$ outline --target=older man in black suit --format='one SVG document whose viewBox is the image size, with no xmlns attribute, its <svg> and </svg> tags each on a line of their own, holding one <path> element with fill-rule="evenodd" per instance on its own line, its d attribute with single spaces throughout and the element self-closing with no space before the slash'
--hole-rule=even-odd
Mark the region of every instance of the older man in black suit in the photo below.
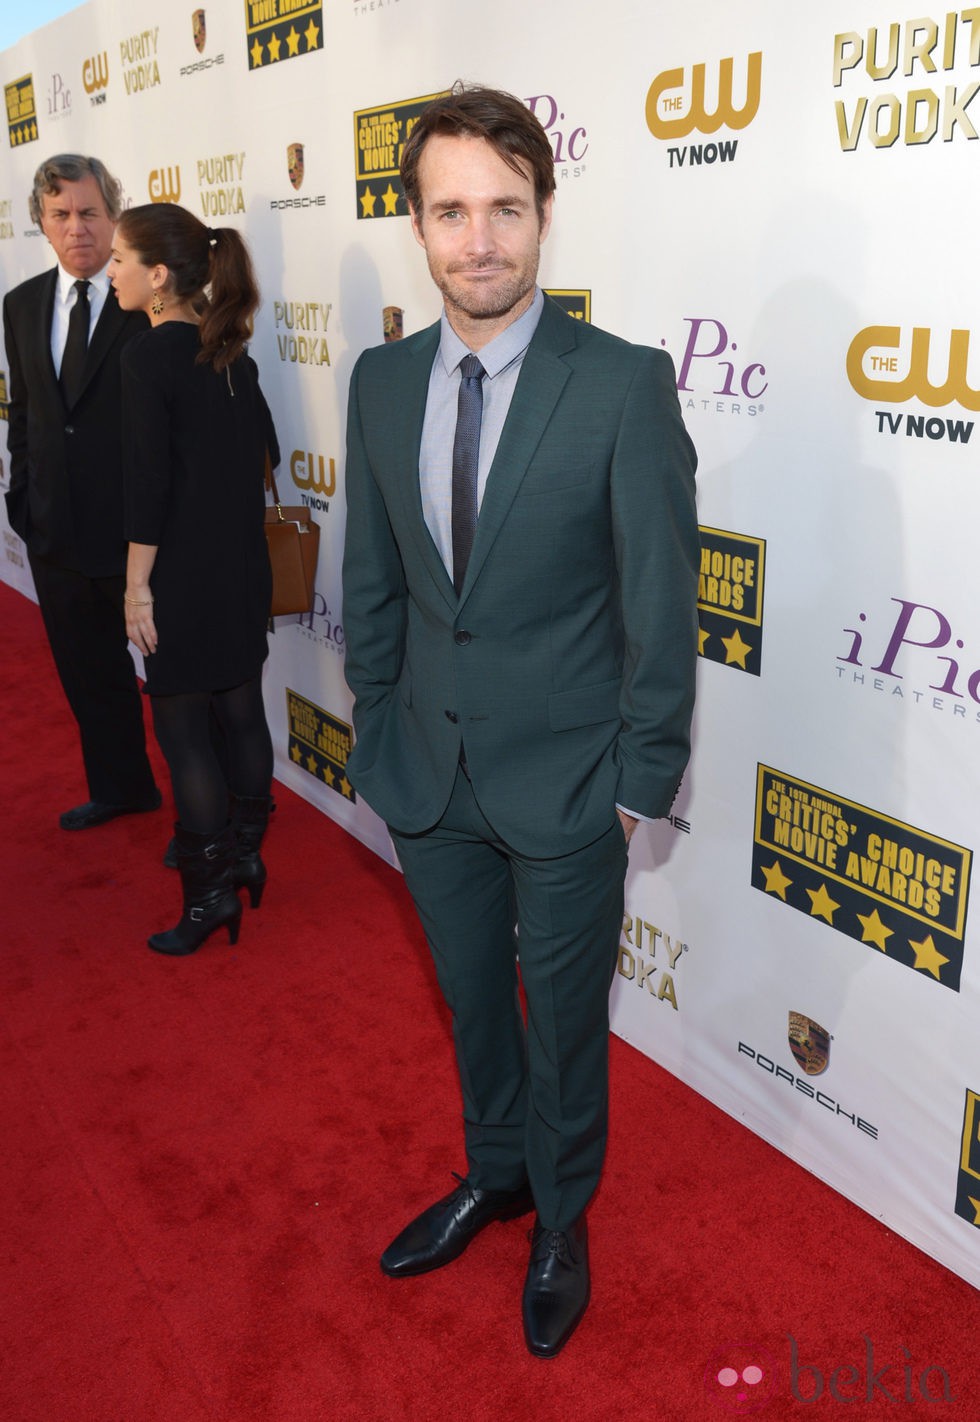
<svg viewBox="0 0 980 1422">
<path fill-rule="evenodd" d="M 65 153 L 49 159 L 38 167 L 30 200 L 30 213 L 54 249 L 59 265 L 11 290 L 2 304 L 9 377 L 10 489 L 6 496 L 9 524 L 26 544 L 38 600 L 60 678 L 78 725 L 90 799 L 60 816 L 61 827 L 72 831 L 93 827 L 122 814 L 156 809 L 162 803 L 146 753 L 141 702 L 123 619 L 126 547 L 123 536 L 120 420 L 120 353 L 126 341 L 146 324 L 144 315 L 120 311 L 106 275 L 122 189 L 98 159 Z"/>
</svg>

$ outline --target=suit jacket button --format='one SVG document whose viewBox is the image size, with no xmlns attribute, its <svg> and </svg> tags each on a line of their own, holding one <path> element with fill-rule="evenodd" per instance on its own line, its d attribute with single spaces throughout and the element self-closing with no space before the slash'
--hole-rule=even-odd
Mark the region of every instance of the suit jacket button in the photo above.
<svg viewBox="0 0 980 1422">
<path fill-rule="evenodd" d="M 69 424 L 70 425 L 66 425 L 65 430 L 66 434 L 72 435 L 74 432 L 74 426 Z"/>
<path fill-rule="evenodd" d="M 444 714 L 449 721 L 455 725 L 458 721 L 458 715 L 454 711 L 447 709 Z"/>
<path fill-rule="evenodd" d="M 472 641 L 472 636 L 467 630 L 458 630 L 454 635 L 454 639 L 457 645 L 462 646 L 468 645 Z"/>
</svg>

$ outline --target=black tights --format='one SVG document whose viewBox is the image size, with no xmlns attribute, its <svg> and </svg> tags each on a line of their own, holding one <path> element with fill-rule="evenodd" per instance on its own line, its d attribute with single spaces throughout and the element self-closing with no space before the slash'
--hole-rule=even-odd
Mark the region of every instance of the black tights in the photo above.
<svg viewBox="0 0 980 1422">
<path fill-rule="evenodd" d="M 150 697 L 156 736 L 169 767 L 178 820 L 183 828 L 203 835 L 222 831 L 229 819 L 229 792 L 241 797 L 267 797 L 270 792 L 273 767 L 273 748 L 264 710 L 260 676 L 230 690 Z"/>
</svg>

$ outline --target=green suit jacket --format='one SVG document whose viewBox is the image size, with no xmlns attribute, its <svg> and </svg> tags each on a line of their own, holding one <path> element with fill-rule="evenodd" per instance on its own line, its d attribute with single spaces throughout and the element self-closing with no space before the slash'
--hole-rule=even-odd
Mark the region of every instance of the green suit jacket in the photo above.
<svg viewBox="0 0 980 1422">
<path fill-rule="evenodd" d="M 450 798 L 463 741 L 473 792 L 496 833 L 519 854 L 546 858 L 573 852 L 610 829 L 617 803 L 651 818 L 668 814 L 688 758 L 697 644 L 698 537 L 694 490 L 696 456 L 682 421 L 670 357 L 575 321 L 549 299 L 526 354 L 487 483 L 464 585 L 458 598 L 423 519 L 419 481 L 419 451 L 430 371 L 440 338 L 438 324 L 407 339 L 364 352 L 353 371 L 348 418 L 343 616 L 356 737 L 347 770 L 354 787 L 391 827 L 404 833 L 424 832 L 438 822 Z"/>
</svg>

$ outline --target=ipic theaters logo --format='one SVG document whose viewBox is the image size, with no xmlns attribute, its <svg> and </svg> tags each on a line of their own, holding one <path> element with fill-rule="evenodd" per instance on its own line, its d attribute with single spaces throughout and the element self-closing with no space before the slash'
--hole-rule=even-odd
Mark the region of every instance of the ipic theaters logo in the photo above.
<svg viewBox="0 0 980 1422">
<path fill-rule="evenodd" d="M 761 673 L 766 540 L 701 525 L 701 556 L 698 597 L 699 633 L 699 654 L 703 657 L 757 676 Z"/>
<path fill-rule="evenodd" d="M 678 1010 L 675 977 L 680 959 L 689 951 L 687 943 L 675 939 L 638 915 L 629 913 L 624 917 L 619 949 L 618 974 L 658 1002 L 668 1002 L 674 1010 Z"/>
<path fill-rule="evenodd" d="M 963 638 L 954 635 L 954 622 L 936 607 L 893 596 L 889 601 L 895 606 L 871 619 L 862 610 L 854 621 L 863 625 L 841 629 L 851 639 L 847 652 L 838 656 L 837 678 L 931 711 L 950 712 L 954 717 L 980 724 L 980 668 L 969 670 L 972 657 L 965 661 L 959 654 L 966 648 Z M 948 655 L 946 649 L 955 649 L 957 655 Z"/>
<path fill-rule="evenodd" d="M 203 214 L 206 219 L 223 218 L 246 211 L 246 206 L 243 180 L 246 152 L 232 152 L 203 158 L 197 160 L 197 179 L 199 187 Z"/>
<path fill-rule="evenodd" d="M 336 459 L 319 453 L 295 449 L 291 454 L 289 466 L 292 480 L 297 489 L 304 504 L 323 512 L 329 511 L 329 500 L 336 491 Z"/>
<path fill-rule="evenodd" d="M 954 991 L 959 991 L 972 859 L 971 850 L 761 764 L 758 769 L 751 882 L 760 891 Z"/>
<path fill-rule="evenodd" d="M 859 396 L 875 404 L 902 404 L 914 399 L 932 411 L 956 405 L 972 413 L 980 412 L 980 381 L 970 384 L 970 331 L 954 328 L 949 335 L 934 333 L 927 327 L 913 327 L 909 333 L 897 326 L 874 325 L 860 330 L 849 345 L 846 360 L 848 381 Z M 947 416 L 916 414 L 903 415 L 876 408 L 878 433 L 966 444 L 974 431 L 974 421 Z"/>
<path fill-rule="evenodd" d="M 757 416 L 766 409 L 761 399 L 769 389 L 766 366 L 757 360 L 747 360 L 724 323 L 716 318 L 684 318 L 689 327 L 684 352 L 678 364 L 677 388 L 685 409 L 727 414 Z M 662 338 L 661 345 L 667 347 L 667 341 Z"/>
<path fill-rule="evenodd" d="M 200 58 L 182 65 L 179 72 L 181 77 L 186 77 L 206 71 L 224 64 L 225 56 L 223 52 L 211 55 L 205 53 L 207 45 L 207 27 L 206 10 L 196 9 L 191 13 L 189 26 L 190 38 Z"/>
<path fill-rule="evenodd" d="M 578 320 L 591 321 L 591 289 L 558 289 L 548 288 L 545 293 L 558 303 L 567 314 Z"/>
<path fill-rule="evenodd" d="M 443 97 L 446 91 L 436 94 L 382 105 L 354 112 L 355 176 L 358 220 L 407 215 L 408 209 L 399 174 L 401 155 L 405 141 L 423 109 L 436 98 Z"/>
<path fill-rule="evenodd" d="M 28 74 L 4 86 L 8 127 L 9 147 L 15 148 L 36 140 L 39 137 L 33 78 L 32 74 Z"/>
<path fill-rule="evenodd" d="M 327 329 L 333 304 L 324 302 L 280 299 L 273 302 L 278 352 L 281 361 L 305 365 L 329 367 L 331 363 L 327 335 Z"/>
<path fill-rule="evenodd" d="M 941 20 L 925 17 L 897 20 L 861 33 L 852 30 L 834 35 L 833 82 L 836 89 L 847 87 L 847 96 L 834 101 L 837 129 L 842 152 L 854 152 L 861 147 L 888 150 L 899 140 L 908 147 L 929 144 L 938 134 L 949 143 L 958 129 L 967 140 L 979 137 L 967 109 L 980 89 L 977 79 L 961 82 L 980 62 L 980 8 L 972 7 L 961 12 L 946 12 Z M 959 83 L 947 82 L 954 73 Z M 871 92 L 856 92 L 859 87 L 869 88 Z M 868 86 L 887 85 L 885 91 Z"/>
<path fill-rule="evenodd" d="M 525 103 L 533 115 L 538 118 L 548 136 L 554 155 L 556 180 L 581 177 L 586 170 L 586 156 L 590 146 L 587 130 L 573 118 L 569 117 L 554 97 L 548 93 L 526 97 Z"/>
<path fill-rule="evenodd" d="M 352 727 L 287 687 L 288 753 L 292 762 L 352 804 L 356 802 L 356 795 L 346 775 L 346 764 L 353 745 Z"/>
<path fill-rule="evenodd" d="M 110 73 L 109 68 L 108 51 L 104 50 L 85 60 L 82 67 L 82 80 L 85 91 L 89 98 L 90 106 L 100 106 L 106 103 Z"/>
<path fill-rule="evenodd" d="M 789 1011 L 788 1052 L 783 1051 L 786 1061 L 792 1060 L 805 1073 L 801 1077 L 789 1065 L 776 1059 L 781 1053 L 763 1050 L 744 1041 L 738 1041 L 737 1054 L 741 1065 L 753 1064 L 754 1070 L 769 1078 L 773 1089 L 792 1092 L 810 1103 L 814 1112 L 826 1112 L 843 1126 L 848 1126 L 877 1141 L 879 1136 L 878 1128 L 855 1109 L 841 1103 L 831 1088 L 811 1080 L 826 1073 L 829 1064 L 831 1036 L 828 1030 L 798 1011 Z"/>
<path fill-rule="evenodd" d="M 975 1227 L 980 1229 L 980 1093 L 967 1089 L 966 1094 L 955 1205 L 955 1213 Z"/>
<path fill-rule="evenodd" d="M 160 85 L 161 80 L 157 58 L 159 27 L 152 27 L 133 34 L 120 41 L 120 57 L 126 94 L 131 95 L 142 92 Z"/>
<path fill-rule="evenodd" d="M 692 66 L 689 84 L 684 67 L 664 70 L 653 79 L 646 97 L 646 124 L 653 137 L 673 145 L 667 149 L 670 168 L 690 167 L 735 161 L 739 140 L 727 138 L 681 147 L 676 144 L 696 132 L 709 138 L 723 129 L 733 132 L 743 132 L 756 116 L 761 98 L 762 52 L 749 53 L 745 62 L 739 60 L 739 78 L 736 82 L 736 60 L 728 56 L 716 64 L 698 63 Z M 737 107 L 736 93 L 741 102 Z"/>
<path fill-rule="evenodd" d="M 322 0 L 311 3 L 306 0 L 245 0 L 248 66 L 251 71 L 317 51 L 323 47 L 323 31 Z"/>
</svg>

